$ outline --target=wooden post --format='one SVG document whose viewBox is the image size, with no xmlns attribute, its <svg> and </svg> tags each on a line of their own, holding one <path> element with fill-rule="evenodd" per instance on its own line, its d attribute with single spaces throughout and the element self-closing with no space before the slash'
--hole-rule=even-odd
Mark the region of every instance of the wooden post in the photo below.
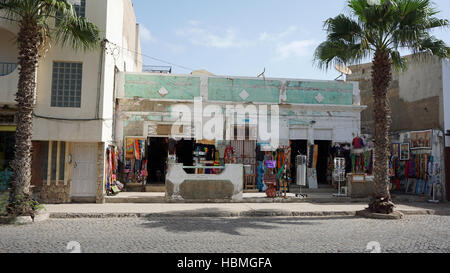
<svg viewBox="0 0 450 273">
<path fill-rule="evenodd" d="M 57 149 L 56 166 L 56 173 L 55 182 L 57 186 L 59 182 L 60 170 L 60 158 L 61 148 L 60 150 L 61 143 L 59 140 L 57 143 Z"/>
<path fill-rule="evenodd" d="M 69 149 L 70 153 L 72 156 L 72 162 L 69 167 L 69 172 L 68 181 L 71 181 L 72 180 L 73 172 L 73 163 L 75 159 L 74 156 L 73 145 L 74 147 L 73 143 L 70 143 L 69 145 Z"/>
<path fill-rule="evenodd" d="M 53 141 L 49 141 L 48 152 L 48 160 L 47 177 L 47 186 L 50 186 L 51 184 L 52 165 L 52 153 Z"/>
<path fill-rule="evenodd" d="M 66 187 L 68 183 L 69 171 L 69 164 L 68 160 L 69 154 L 69 142 L 66 142 L 65 145 L 65 158 L 64 175 L 64 184 Z"/>
</svg>

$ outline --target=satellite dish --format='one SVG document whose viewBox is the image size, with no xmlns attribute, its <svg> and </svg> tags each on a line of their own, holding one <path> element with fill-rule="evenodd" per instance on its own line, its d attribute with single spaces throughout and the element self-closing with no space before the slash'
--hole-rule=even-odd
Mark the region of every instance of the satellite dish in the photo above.
<svg viewBox="0 0 450 273">
<path fill-rule="evenodd" d="M 343 76 L 344 75 L 351 75 L 352 73 L 352 71 L 346 66 L 342 64 L 337 64 L 335 67 L 336 70 L 342 74 L 334 80 L 337 80 Z"/>
</svg>

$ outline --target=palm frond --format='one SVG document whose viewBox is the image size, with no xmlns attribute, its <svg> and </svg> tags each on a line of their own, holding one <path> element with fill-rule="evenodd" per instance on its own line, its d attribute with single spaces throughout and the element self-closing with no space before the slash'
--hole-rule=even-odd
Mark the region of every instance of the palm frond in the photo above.
<svg viewBox="0 0 450 273">
<path fill-rule="evenodd" d="M 68 16 L 63 16 L 62 19 L 53 34 L 53 38 L 59 43 L 63 46 L 70 44 L 73 49 L 81 49 L 86 50 L 93 49 L 100 46 L 100 33 L 97 27 L 86 19 L 82 17 Z"/>
<path fill-rule="evenodd" d="M 424 38 L 417 41 L 416 42 L 412 47 L 414 53 L 422 53 L 426 55 L 432 55 L 437 56 L 440 58 L 450 58 L 450 52 L 448 47 L 445 42 L 433 36 L 429 35 Z"/>
<path fill-rule="evenodd" d="M 368 54 L 368 50 L 364 49 L 363 44 L 349 44 L 342 41 L 325 41 L 317 47 L 314 56 L 314 60 L 317 66 L 322 69 L 328 69 L 332 67 L 337 64 L 342 64 L 347 65 L 351 63 L 359 62 L 366 58 Z"/>
<path fill-rule="evenodd" d="M 313 57 L 320 67 L 328 68 L 335 63 L 348 63 L 357 62 L 361 58 L 365 58 L 374 52 L 379 51 L 389 55 L 393 65 L 398 69 L 402 70 L 406 69 L 407 61 L 399 53 L 403 48 L 422 55 L 433 55 L 443 58 L 449 58 L 449 48 L 443 41 L 431 36 L 430 30 L 437 28 L 446 28 L 450 26 L 449 20 L 436 17 L 439 12 L 430 0 L 379 0 L 379 4 L 372 4 L 367 0 L 348 0 L 348 5 L 350 12 L 349 16 L 339 15 L 326 21 L 324 26 L 327 33 L 327 40 L 318 47 Z"/>
<path fill-rule="evenodd" d="M 406 58 L 401 56 L 400 52 L 394 50 L 390 52 L 390 56 L 392 63 L 394 67 L 397 71 L 403 71 L 407 69 L 407 67 L 408 63 Z"/>
<path fill-rule="evenodd" d="M 63 46 L 69 45 L 74 49 L 81 49 L 86 50 L 93 49 L 100 46 L 100 32 L 98 28 L 87 19 L 77 15 L 72 5 L 66 0 L 0 0 L 0 10 L 8 15 L 8 18 L 17 19 L 20 25 L 23 21 L 34 24 L 39 30 L 41 46 L 47 44 L 48 40 L 53 40 Z M 56 20 L 60 21 L 54 28 L 52 24 Z"/>
<path fill-rule="evenodd" d="M 328 40 L 332 41 L 336 41 L 343 40 L 350 43 L 356 43 L 360 41 L 363 36 L 363 30 L 359 24 L 355 21 L 350 18 L 342 14 L 334 18 L 330 18 L 324 22 L 324 26 L 328 34 Z"/>
</svg>

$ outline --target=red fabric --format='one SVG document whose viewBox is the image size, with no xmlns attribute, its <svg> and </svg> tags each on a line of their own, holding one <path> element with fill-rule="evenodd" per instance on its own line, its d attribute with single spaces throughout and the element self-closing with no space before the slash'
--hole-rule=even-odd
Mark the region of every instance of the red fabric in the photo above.
<svg viewBox="0 0 450 273">
<path fill-rule="evenodd" d="M 362 139 L 363 138 L 357 137 L 355 139 L 354 137 L 353 144 L 354 148 L 356 149 L 360 149 L 364 147 L 364 143 Z"/>
</svg>

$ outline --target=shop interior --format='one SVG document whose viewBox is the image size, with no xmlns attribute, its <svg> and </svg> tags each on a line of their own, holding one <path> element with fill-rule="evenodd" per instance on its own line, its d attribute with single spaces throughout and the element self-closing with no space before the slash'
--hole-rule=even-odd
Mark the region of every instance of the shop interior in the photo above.
<svg viewBox="0 0 450 273">
<path fill-rule="evenodd" d="M 318 147 L 317 166 L 316 164 L 317 176 L 317 180 L 319 187 L 331 186 L 332 181 L 331 180 L 332 171 L 333 165 L 332 166 L 333 161 L 331 153 L 331 149 L 332 143 L 331 141 L 315 141 L 315 143 Z"/>
<path fill-rule="evenodd" d="M 289 146 L 281 147 L 274 151 L 261 151 L 261 145 L 253 140 L 236 140 L 228 142 L 220 142 L 203 140 L 185 139 L 176 140 L 165 137 L 152 137 L 148 138 L 127 138 L 125 165 L 125 184 L 140 184 L 144 186 L 164 186 L 169 163 L 179 163 L 187 167 L 195 166 L 197 168 L 185 168 L 186 172 L 192 174 L 219 174 L 223 169 L 215 168 L 229 164 L 244 164 L 244 191 L 266 192 L 265 175 L 276 175 L 277 184 L 275 188 L 279 193 L 282 188 L 284 192 L 289 192 L 291 187 L 296 183 L 296 155 L 308 155 L 308 168 L 316 169 L 318 188 L 338 188 L 333 180 L 334 158 L 345 158 L 346 174 L 355 173 L 371 174 L 373 167 L 373 152 L 370 148 L 358 149 L 358 145 L 352 148 L 352 144 L 334 144 L 330 141 L 315 141 L 314 145 L 308 146 L 308 140 L 291 140 Z"/>
<path fill-rule="evenodd" d="M 8 187 L 8 182 L 11 175 L 11 170 L 10 165 L 12 161 L 14 156 L 14 152 L 15 134 L 14 132 L 0 132 L 0 191 L 5 191 Z"/>
<path fill-rule="evenodd" d="M 186 139 L 182 138 L 181 140 L 177 141 L 172 139 L 171 142 L 173 143 L 171 151 L 169 151 L 170 155 L 175 155 L 176 157 L 176 162 L 182 164 L 184 165 L 182 166 L 194 166 L 194 156 L 193 158 L 195 141 L 192 139 Z M 196 170 L 190 169 L 189 169 L 185 172 L 192 174 Z"/>
<path fill-rule="evenodd" d="M 156 138 L 148 138 L 147 145 L 147 159 L 148 157 L 147 166 L 148 171 L 147 184 L 150 185 L 161 185 L 165 184 L 165 179 L 168 159 L 169 153 L 169 138 Z"/>
<path fill-rule="evenodd" d="M 10 168 L 9 164 L 12 160 L 14 156 L 14 151 L 15 133 L 13 132 L 0 132 L 0 171 L 5 171 L 5 170 Z"/>
</svg>

